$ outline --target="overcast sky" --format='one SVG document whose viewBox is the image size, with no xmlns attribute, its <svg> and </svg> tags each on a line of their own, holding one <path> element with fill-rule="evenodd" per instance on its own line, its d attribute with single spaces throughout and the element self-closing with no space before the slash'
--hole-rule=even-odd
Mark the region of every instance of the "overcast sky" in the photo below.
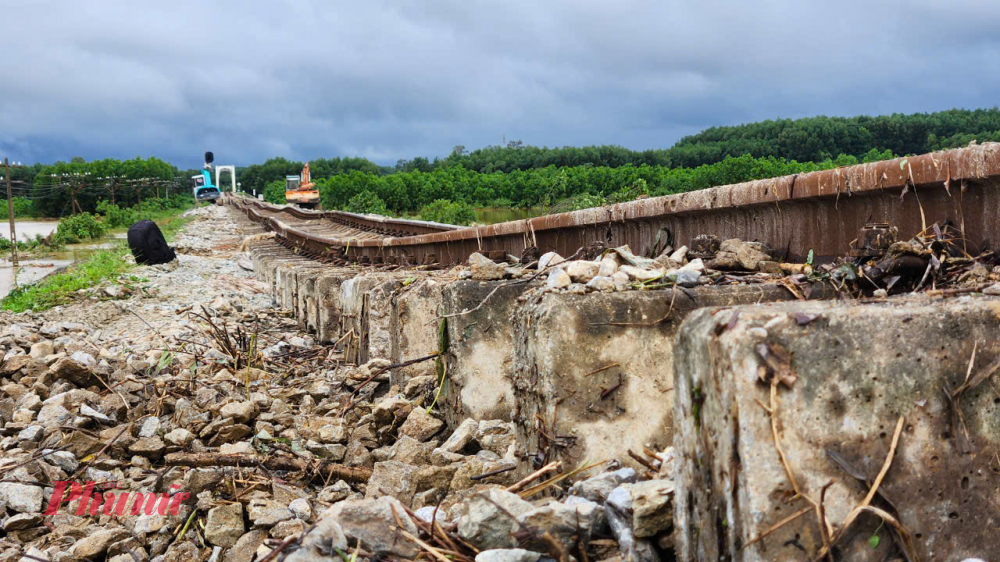
<svg viewBox="0 0 1000 562">
<path fill-rule="evenodd" d="M 278 155 L 296 159 L 360 155 L 388 165 L 400 158 L 445 156 L 459 143 L 470 149 L 514 139 L 537 145 L 617 144 L 637 149 L 668 147 L 682 136 L 707 127 L 783 117 L 924 112 L 952 108 L 993 107 L 1000 97 L 1000 2 L 953 0 L 804 2 L 800 0 L 572 1 L 535 0 L 386 2 L 373 0 L 194 2 L 0 0 L 0 153 L 25 162 L 156 155 L 184 168 L 200 166 L 202 152 L 213 149 L 220 164 L 248 165 Z"/>
</svg>

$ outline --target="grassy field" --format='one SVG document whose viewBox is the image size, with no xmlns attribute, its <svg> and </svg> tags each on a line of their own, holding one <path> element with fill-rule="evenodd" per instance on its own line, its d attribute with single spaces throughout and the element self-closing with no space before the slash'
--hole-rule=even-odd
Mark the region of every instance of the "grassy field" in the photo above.
<svg viewBox="0 0 1000 562">
<path fill-rule="evenodd" d="M 0 308 L 14 312 L 22 312 L 26 310 L 41 311 L 69 302 L 76 296 L 76 291 L 94 286 L 105 280 L 123 274 L 134 266 L 134 262 L 128 259 L 129 253 L 128 247 L 123 244 L 115 248 L 98 251 L 82 262 L 75 264 L 65 271 L 47 276 L 37 283 L 20 287 L 14 290 L 0 302 Z"/>
<path fill-rule="evenodd" d="M 181 217 L 181 215 L 192 207 L 164 211 L 162 215 L 155 216 L 151 218 L 158 225 L 168 242 L 172 242 L 175 235 L 188 223 L 194 219 L 194 216 Z M 118 229 L 116 231 L 126 232 L 128 229 Z"/>
<path fill-rule="evenodd" d="M 106 280 L 118 278 L 136 266 L 130 255 L 130 251 L 125 243 L 120 240 L 113 248 L 96 251 L 86 259 L 71 266 L 61 273 L 52 274 L 31 285 L 22 286 L 14 290 L 0 302 L 0 309 L 15 312 L 46 310 L 58 305 L 72 302 L 77 295 L 77 291 L 95 286 Z M 191 221 L 195 217 L 180 217 L 186 209 L 177 209 L 163 212 L 163 216 L 155 219 L 169 243 L 184 225 Z"/>
</svg>

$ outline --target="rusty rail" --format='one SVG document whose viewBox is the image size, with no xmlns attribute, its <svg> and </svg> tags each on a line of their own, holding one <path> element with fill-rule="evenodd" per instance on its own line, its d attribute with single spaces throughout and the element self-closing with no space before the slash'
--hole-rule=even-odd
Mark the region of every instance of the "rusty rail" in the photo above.
<svg viewBox="0 0 1000 562">
<path fill-rule="evenodd" d="M 765 242 L 792 260 L 802 261 L 811 249 L 820 261 L 849 253 L 851 243 L 868 223 L 885 223 L 895 226 L 904 240 L 937 221 L 950 220 L 964 235 L 969 249 L 995 245 L 1000 236 L 1000 142 L 835 169 L 754 181 L 499 224 L 467 228 L 327 211 L 318 215 L 357 230 L 357 236 L 335 237 L 312 235 L 307 227 L 282 221 L 278 212 L 306 220 L 312 211 L 282 209 L 255 201 L 236 202 L 255 220 L 263 221 L 290 245 L 316 257 L 372 263 L 460 263 L 475 251 L 493 256 L 518 255 L 533 245 L 543 252 L 553 250 L 567 256 L 581 247 L 629 245 L 636 253 L 649 254 L 656 239 L 670 237 L 676 247 L 701 234 Z"/>
</svg>

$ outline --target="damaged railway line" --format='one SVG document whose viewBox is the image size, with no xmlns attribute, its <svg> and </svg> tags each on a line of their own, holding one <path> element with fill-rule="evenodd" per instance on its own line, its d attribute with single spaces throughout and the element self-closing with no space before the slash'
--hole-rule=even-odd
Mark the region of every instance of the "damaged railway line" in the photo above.
<svg viewBox="0 0 1000 562">
<path fill-rule="evenodd" d="M 652 559 L 669 543 L 679 560 L 808 560 L 826 549 L 853 560 L 882 559 L 960 560 L 1000 549 L 1000 465 L 995 454 L 1000 446 L 1000 392 L 985 382 L 1000 351 L 995 330 L 1000 327 L 1000 273 L 992 248 L 1000 236 L 1000 144 L 986 145 L 722 187 L 501 224 L 463 228 L 327 212 L 321 215 L 240 199 L 230 201 L 258 227 L 275 234 L 251 251 L 258 276 L 273 286 L 276 303 L 294 310 L 301 325 L 363 362 L 379 356 L 395 363 L 437 352 L 441 359 L 392 374 L 397 385 L 421 376 L 434 377 L 443 389 L 436 404 L 451 428 L 471 420 L 510 420 L 516 429 L 521 476 L 556 460 L 577 467 L 590 460 L 613 460 L 647 472 L 649 458 L 676 458 L 670 540 L 619 536 L 623 559 Z M 977 386 L 960 401 L 940 389 L 966 388 L 970 373 Z M 869 539 L 885 526 L 895 538 L 874 549 Z M 318 231 L 323 220 L 349 227 L 346 232 Z M 279 243 L 296 251 L 294 257 L 267 249 Z M 906 420 L 904 433 L 892 436 L 897 418 Z M 872 486 L 887 455 L 890 463 Z M 802 517 L 811 507 L 821 518 Z M 341 343 L 357 335 L 355 347 Z"/>
<path fill-rule="evenodd" d="M 230 293 L 206 304 L 167 301 L 148 308 L 164 331 L 125 344 L 38 316 L 16 317 L 3 334 L 2 443 L 10 458 L 0 497 L 15 514 L 0 522 L 26 548 L 1 550 L 2 560 L 35 559 L 265 560 L 424 559 L 465 561 L 854 560 L 989 561 L 1000 549 L 1000 399 L 1000 268 L 994 250 L 1000 238 L 1000 144 L 988 144 L 895 160 L 753 182 L 496 225 L 469 228 L 331 211 L 308 211 L 239 198 L 205 209 L 198 249 L 180 247 L 178 268 L 148 273 L 165 293 L 180 292 L 196 270 Z M 72 537 L 40 528 L 49 481 L 69 475 L 117 476 L 142 493 L 178 496 L 179 514 L 120 513 L 121 521 L 95 520 L 59 513 L 47 522 L 74 529 Z M 107 346 L 97 370 L 82 355 Z M 147 289 L 130 297 L 142 307 Z M 71 509 L 81 500 L 59 497 Z"/>
<path fill-rule="evenodd" d="M 313 257 L 350 262 L 400 264 L 461 264 L 473 251 L 491 257 L 521 256 L 526 250 L 553 251 L 569 256 L 581 247 L 614 247 L 626 245 L 645 255 L 656 254 L 659 245 L 690 246 L 694 237 L 703 234 L 763 242 L 783 252 L 788 261 L 804 261 L 811 249 L 821 262 L 845 254 L 865 227 L 878 222 L 894 226 L 905 240 L 936 222 L 949 220 L 961 226 L 965 243 L 976 249 L 1000 234 L 1000 196 L 991 181 L 1000 174 L 1000 150 L 995 142 L 942 152 L 749 182 L 494 225 L 467 228 L 330 211 L 317 213 L 288 206 L 278 207 L 246 198 L 234 201 L 250 217 L 278 233 L 280 239 Z"/>
</svg>

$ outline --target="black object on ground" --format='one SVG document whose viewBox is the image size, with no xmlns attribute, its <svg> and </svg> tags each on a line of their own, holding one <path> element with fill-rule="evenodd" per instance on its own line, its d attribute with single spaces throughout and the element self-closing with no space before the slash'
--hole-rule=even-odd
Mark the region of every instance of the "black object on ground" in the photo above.
<svg viewBox="0 0 1000 562">
<path fill-rule="evenodd" d="M 156 223 L 150 220 L 142 220 L 132 225 L 129 229 L 127 235 L 128 244 L 137 263 L 143 265 L 152 265 L 168 263 L 176 258 L 174 250 L 169 247 L 162 233 Z"/>
</svg>

